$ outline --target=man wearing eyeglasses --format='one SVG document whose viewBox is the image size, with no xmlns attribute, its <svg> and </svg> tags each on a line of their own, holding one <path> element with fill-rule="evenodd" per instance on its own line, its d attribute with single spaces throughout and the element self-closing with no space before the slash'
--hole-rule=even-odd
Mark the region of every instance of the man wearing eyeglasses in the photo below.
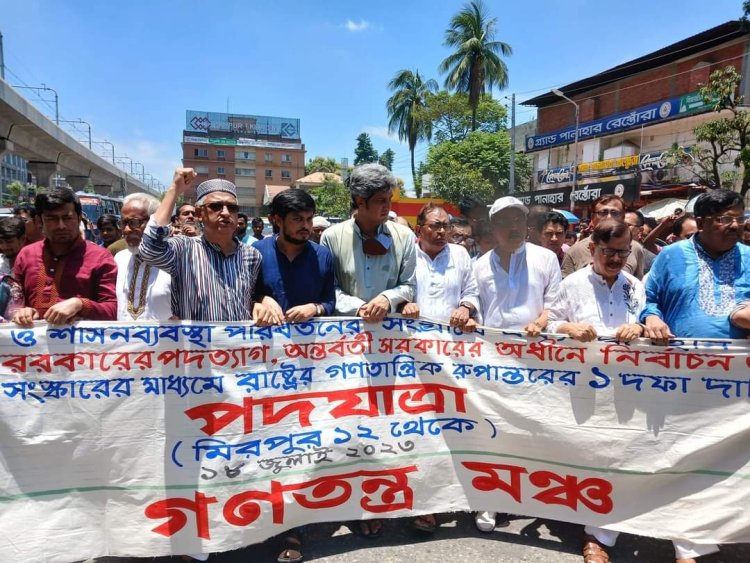
<svg viewBox="0 0 750 563">
<path fill-rule="evenodd" d="M 257 250 L 240 242 L 235 233 L 239 210 L 234 183 L 221 179 L 206 180 L 196 188 L 196 210 L 203 225 L 203 233 L 201 237 L 169 236 L 170 218 L 176 199 L 188 190 L 196 175 L 192 168 L 176 169 L 173 180 L 156 212 L 151 216 L 142 237 L 139 252 L 145 263 L 163 270 L 171 275 L 174 298 L 173 310 L 177 317 L 183 320 L 214 321 L 231 321 L 254 320 L 259 324 L 270 324 L 275 317 L 269 309 L 251 299 L 260 267 L 261 257 Z"/>
<path fill-rule="evenodd" d="M 139 246 L 149 218 L 159 206 L 159 199 L 144 193 L 135 193 L 124 197 L 121 213 L 121 223 L 126 249 L 115 254 L 115 261 L 118 268 L 117 272 L 116 291 L 118 303 L 117 321 L 160 320 L 165 321 L 173 318 L 171 299 L 171 277 L 167 272 L 144 263 L 139 253 Z"/>
<path fill-rule="evenodd" d="M 401 304 L 414 301 L 416 289 L 416 260 L 414 235 L 408 228 L 388 219 L 393 191 L 396 185 L 396 178 L 386 167 L 376 164 L 365 164 L 354 169 L 349 179 L 352 207 L 357 210 L 355 217 L 337 224 L 325 230 L 321 238 L 321 245 L 328 247 L 333 255 L 336 281 L 336 314 L 359 316 L 368 322 L 380 322 L 389 312 L 396 312 Z"/>
<path fill-rule="evenodd" d="M 594 229 L 599 221 L 609 218 L 623 221 L 625 214 L 625 202 L 621 197 L 613 195 L 604 195 L 597 199 L 591 207 L 591 225 Z M 590 237 L 586 237 L 575 244 L 566 252 L 561 265 L 562 277 L 564 278 L 576 271 L 584 268 L 591 264 L 592 258 L 589 247 Z M 633 241 L 632 246 L 632 251 L 626 262 L 624 270 L 640 279 L 644 276 L 644 257 L 643 248 L 640 243 Z"/>
<path fill-rule="evenodd" d="M 591 341 L 600 336 L 615 336 L 618 340 L 629 341 L 642 335 L 644 329 L 639 323 L 639 315 L 645 304 L 645 290 L 643 284 L 632 275 L 622 271 L 626 261 L 631 252 L 632 232 L 626 223 L 612 219 L 604 219 L 595 226 L 590 238 L 589 248 L 593 259 L 592 264 L 571 274 L 562 281 L 559 294 L 549 312 L 549 332 L 568 334 L 573 338 L 585 342 Z"/>
<path fill-rule="evenodd" d="M 474 331 L 479 305 L 477 285 L 473 275 L 471 257 L 459 246 L 448 242 L 453 228 L 447 212 L 440 206 L 433 204 L 427 204 L 420 211 L 417 217 L 417 233 L 419 240 L 416 251 L 417 255 L 417 302 L 406 304 L 402 312 L 405 316 L 415 318 L 420 316 L 448 323 L 453 326 L 466 331 Z"/>
<path fill-rule="evenodd" d="M 646 284 L 646 305 L 639 318 L 645 325 L 645 336 L 663 344 L 674 336 L 681 338 L 744 338 L 747 334 L 744 324 L 737 319 L 737 305 L 750 299 L 750 248 L 739 243 L 745 223 L 743 196 L 731 190 L 715 189 L 702 194 L 695 203 L 694 210 L 698 231 L 694 236 L 665 247 L 655 260 Z M 694 563 L 697 557 L 719 551 L 715 544 L 695 544 L 686 540 L 674 539 L 677 563 Z M 701 506 L 696 503 L 692 506 L 685 505 L 686 510 L 702 510 Z"/>
</svg>

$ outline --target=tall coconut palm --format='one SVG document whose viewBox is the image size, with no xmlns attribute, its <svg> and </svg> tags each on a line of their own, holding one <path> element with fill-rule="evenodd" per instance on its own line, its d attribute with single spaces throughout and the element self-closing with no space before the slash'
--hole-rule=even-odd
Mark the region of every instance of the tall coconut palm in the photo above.
<svg viewBox="0 0 750 563">
<path fill-rule="evenodd" d="M 472 111 L 472 130 L 476 130 L 476 114 L 481 95 L 495 85 L 501 89 L 508 86 L 508 70 L 500 55 L 507 56 L 512 54 L 512 47 L 504 42 L 495 40 L 497 18 L 489 18 L 482 0 L 473 0 L 451 19 L 449 27 L 446 31 L 444 45 L 450 47 L 455 47 L 456 51 L 440 62 L 439 71 L 447 74 L 445 81 L 446 88 L 468 93 L 470 106 Z"/>
<path fill-rule="evenodd" d="M 429 140 L 431 136 L 431 121 L 423 116 L 423 112 L 426 107 L 426 99 L 428 95 L 438 90 L 438 83 L 433 79 L 424 80 L 418 71 L 400 70 L 388 84 L 389 89 L 395 93 L 387 100 L 386 106 L 389 117 L 388 129 L 390 133 L 396 131 L 400 140 L 408 142 L 411 158 L 411 170 L 415 188 L 417 195 L 421 195 L 421 190 L 416 177 L 414 158 L 414 153 L 416 145 L 419 140 Z"/>
</svg>

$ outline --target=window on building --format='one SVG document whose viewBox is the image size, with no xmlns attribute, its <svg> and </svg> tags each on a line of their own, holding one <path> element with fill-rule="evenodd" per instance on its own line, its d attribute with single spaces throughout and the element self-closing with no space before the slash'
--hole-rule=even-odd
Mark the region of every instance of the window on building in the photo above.
<svg viewBox="0 0 750 563">
<path fill-rule="evenodd" d="M 226 158 L 226 151 L 224 150 L 219 149 L 218 151 L 217 149 L 217 159 L 221 160 L 225 160 Z"/>
<path fill-rule="evenodd" d="M 266 169 L 265 172 L 265 177 L 268 178 L 272 178 L 273 176 L 273 170 L 271 169 Z"/>
<path fill-rule="evenodd" d="M 291 155 L 287 154 L 283 154 L 281 158 L 281 161 L 285 163 L 290 163 L 292 159 L 291 160 Z"/>
<path fill-rule="evenodd" d="M 194 148 L 194 156 L 200 158 L 207 158 L 208 156 L 208 149 L 200 149 L 196 148 L 195 150 Z"/>
<path fill-rule="evenodd" d="M 256 153 L 253 151 L 235 151 L 235 160 L 243 160 L 256 161 Z"/>
<path fill-rule="evenodd" d="M 242 176 L 255 177 L 256 175 L 256 169 L 252 168 L 235 168 L 235 175 L 238 176 Z"/>
<path fill-rule="evenodd" d="M 265 153 L 265 161 L 268 162 L 272 162 L 273 160 L 273 154 L 271 153 Z"/>
<path fill-rule="evenodd" d="M 199 165 L 194 167 L 196 174 L 208 174 L 209 170 L 208 166 L 204 165 Z"/>
<path fill-rule="evenodd" d="M 282 170 L 281 174 L 281 178 L 284 179 L 291 179 L 291 175 L 290 171 L 286 170 Z"/>
<path fill-rule="evenodd" d="M 217 174 L 220 175 L 224 175 L 226 174 L 225 169 L 225 167 L 218 167 L 217 170 Z"/>
</svg>

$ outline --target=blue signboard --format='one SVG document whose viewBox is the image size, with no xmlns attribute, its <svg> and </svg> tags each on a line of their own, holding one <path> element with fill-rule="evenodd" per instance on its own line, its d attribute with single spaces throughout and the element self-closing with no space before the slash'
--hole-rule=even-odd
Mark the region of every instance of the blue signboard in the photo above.
<svg viewBox="0 0 750 563">
<path fill-rule="evenodd" d="M 675 97 L 668 100 L 647 105 L 628 112 L 625 112 L 604 118 L 579 124 L 578 135 L 579 140 L 623 131 L 671 118 L 680 113 L 680 97 Z M 559 145 L 572 143 L 575 139 L 575 126 L 555 132 L 542 135 L 526 136 L 526 149 L 532 151 Z"/>
<path fill-rule="evenodd" d="M 237 136 L 254 136 L 278 137 L 285 139 L 300 140 L 300 119 L 290 118 L 237 114 L 232 114 L 186 110 L 186 126 L 185 130 L 189 132 L 208 133 L 214 132 L 231 133 Z"/>
</svg>

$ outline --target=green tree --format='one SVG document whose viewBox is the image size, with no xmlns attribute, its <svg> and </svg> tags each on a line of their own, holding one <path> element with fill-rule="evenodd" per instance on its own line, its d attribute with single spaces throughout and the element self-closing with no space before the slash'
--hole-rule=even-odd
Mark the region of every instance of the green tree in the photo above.
<svg viewBox="0 0 750 563">
<path fill-rule="evenodd" d="M 394 92 L 386 104 L 389 117 L 388 129 L 390 133 L 396 131 L 400 140 L 407 142 L 410 154 L 412 176 L 417 197 L 421 196 L 421 183 L 418 179 L 415 171 L 414 154 L 416 145 L 419 140 L 431 140 L 431 121 L 425 116 L 426 98 L 430 93 L 437 91 L 438 87 L 436 81 L 432 79 L 424 80 L 418 71 L 400 70 L 388 84 L 389 89 Z"/>
<path fill-rule="evenodd" d="M 446 142 L 430 146 L 427 157 L 427 170 L 432 176 L 433 192 L 451 201 L 455 201 L 456 194 L 463 180 L 470 181 L 466 186 L 465 195 L 472 195 L 482 200 L 490 200 L 508 192 L 510 159 L 510 140 L 507 131 L 492 133 L 475 131 L 468 134 L 464 140 L 455 142 Z M 517 186 L 528 185 L 531 174 L 531 164 L 525 155 L 516 153 L 516 178 Z"/>
<path fill-rule="evenodd" d="M 461 92 L 453 94 L 447 91 L 443 90 L 436 94 L 429 96 L 427 100 L 427 115 L 432 123 L 433 138 L 437 143 L 463 140 L 472 130 L 472 112 L 468 103 L 468 94 Z M 495 133 L 506 128 L 507 114 L 506 108 L 500 103 L 488 95 L 482 95 L 477 107 L 476 118 L 476 130 Z"/>
<path fill-rule="evenodd" d="M 2 205 L 14 205 L 22 200 L 22 196 L 26 191 L 26 186 L 22 183 L 18 181 L 13 181 L 6 185 L 3 195 Z"/>
<path fill-rule="evenodd" d="M 361 164 L 377 162 L 378 160 L 378 154 L 372 144 L 369 134 L 363 132 L 356 138 L 357 145 L 354 151 L 355 156 L 354 161 L 354 165 L 357 166 Z"/>
<path fill-rule="evenodd" d="M 339 181 L 332 175 L 325 174 L 324 185 L 310 189 L 310 193 L 316 202 L 316 214 L 328 217 L 337 217 L 343 219 L 349 218 L 350 212 L 350 193 L 344 184 Z"/>
<path fill-rule="evenodd" d="M 495 40 L 497 18 L 489 18 L 482 0 L 472 0 L 469 4 L 465 5 L 461 11 L 454 15 L 445 34 L 444 45 L 457 49 L 439 64 L 439 72 L 448 74 L 445 80 L 446 88 L 468 93 L 468 102 L 472 112 L 472 131 L 476 130 L 476 115 L 481 96 L 487 90 L 491 91 L 493 84 L 502 89 L 508 86 L 508 71 L 506 65 L 500 56 L 509 56 L 513 53 L 511 46 L 504 42 Z"/>
<path fill-rule="evenodd" d="M 731 189 L 736 179 L 741 178 L 740 193 L 744 196 L 750 189 L 750 115 L 743 108 L 743 98 L 738 93 L 741 76 L 732 65 L 711 73 L 708 84 L 702 85 L 699 91 L 705 103 L 712 104 L 715 112 L 724 112 L 724 115 L 702 123 L 693 129 L 698 144 L 687 148 L 675 147 L 669 152 L 673 162 L 689 166 L 700 182 L 712 188 L 725 187 Z"/>
<path fill-rule="evenodd" d="M 382 153 L 379 158 L 379 163 L 389 169 L 387 170 L 392 170 L 392 168 L 395 156 L 395 152 L 391 149 L 388 149 Z"/>
<path fill-rule="evenodd" d="M 334 157 L 328 157 L 317 156 L 309 160 L 305 167 L 305 176 L 316 172 L 323 172 L 336 174 L 340 174 L 340 165 Z"/>
</svg>

